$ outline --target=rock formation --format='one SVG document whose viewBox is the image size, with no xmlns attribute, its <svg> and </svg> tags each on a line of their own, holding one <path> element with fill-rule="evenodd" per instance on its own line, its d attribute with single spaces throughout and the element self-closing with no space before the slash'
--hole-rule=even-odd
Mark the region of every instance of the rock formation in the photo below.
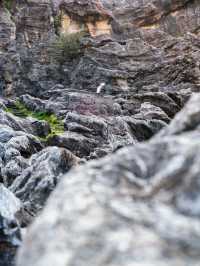
<svg viewBox="0 0 200 266">
<path fill-rule="evenodd" d="M 120 265 L 160 265 L 198 265 L 199 255 L 199 229 L 198 178 L 200 171 L 198 160 L 200 103 L 200 4 L 198 0 L 30 0 L 0 0 L 0 184 L 0 203 L 3 196 L 0 212 L 0 253 L 4 266 L 30 266 L 99 265 L 103 266 Z M 21 243 L 21 234 L 33 219 L 33 224 L 25 235 L 16 263 L 14 258 L 17 250 Z M 3 215 L 7 205 L 10 210 L 8 216 Z M 15 222 L 14 231 L 10 219 Z"/>
<path fill-rule="evenodd" d="M 93 161 L 77 168 L 64 177 L 51 197 L 44 211 L 31 227 L 19 255 L 17 265 L 22 266 L 28 265 L 32 266 L 55 265 L 59 266 L 70 265 L 125 265 L 164 265 L 199 265 L 200 235 L 199 181 L 200 171 L 199 167 L 200 153 L 199 141 L 200 131 L 200 94 L 193 96 L 185 108 L 166 129 L 162 130 L 157 136 L 153 137 L 150 141 L 122 149 L 115 154 L 102 159 Z"/>
<path fill-rule="evenodd" d="M 19 199 L 18 199 L 5 187 L 1 184 L 0 187 L 0 264 L 1 266 L 14 265 L 13 263 L 16 250 L 20 245 L 21 243 L 21 234 L 19 220 L 17 217 L 20 213 L 22 206 Z"/>
</svg>

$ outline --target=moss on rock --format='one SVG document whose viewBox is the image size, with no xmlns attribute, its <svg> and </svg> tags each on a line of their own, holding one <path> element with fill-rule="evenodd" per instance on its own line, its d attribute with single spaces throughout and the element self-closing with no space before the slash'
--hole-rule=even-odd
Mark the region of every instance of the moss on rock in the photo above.
<svg viewBox="0 0 200 266">
<path fill-rule="evenodd" d="M 55 114 L 51 114 L 45 111 L 33 111 L 27 108 L 23 103 L 18 100 L 17 100 L 12 107 L 7 107 L 6 110 L 7 112 L 11 113 L 16 116 L 24 118 L 29 117 L 35 118 L 35 119 L 39 120 L 43 120 L 47 122 L 48 122 L 49 125 L 51 130 L 50 134 L 49 134 L 44 138 L 39 138 L 42 140 L 48 140 L 48 138 L 53 136 L 55 135 L 62 134 L 64 131 L 64 124 L 62 120 L 58 119 L 56 115 Z"/>
</svg>

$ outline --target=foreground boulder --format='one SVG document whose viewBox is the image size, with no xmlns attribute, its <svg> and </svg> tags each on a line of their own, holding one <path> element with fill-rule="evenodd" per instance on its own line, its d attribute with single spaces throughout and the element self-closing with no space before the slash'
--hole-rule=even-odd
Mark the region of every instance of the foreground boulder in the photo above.
<svg viewBox="0 0 200 266">
<path fill-rule="evenodd" d="M 115 154 L 76 168 L 64 177 L 51 197 L 46 208 L 31 227 L 19 252 L 17 266 L 37 266 L 96 265 L 107 266 L 122 265 L 126 266 L 151 265 L 157 266 L 178 265 L 187 265 L 195 266 L 199 265 L 200 253 L 200 210 L 199 203 L 200 187 L 199 183 L 200 169 L 200 95 L 196 94 L 172 123 L 157 136 L 148 142 L 131 147 L 122 149 Z"/>
<path fill-rule="evenodd" d="M 19 200 L 7 189 L 1 184 L 0 185 L 0 266 L 9 266 L 14 265 L 14 257 L 17 249 L 21 243 L 21 235 L 19 221 L 17 217 L 20 212 L 22 206 Z"/>
</svg>

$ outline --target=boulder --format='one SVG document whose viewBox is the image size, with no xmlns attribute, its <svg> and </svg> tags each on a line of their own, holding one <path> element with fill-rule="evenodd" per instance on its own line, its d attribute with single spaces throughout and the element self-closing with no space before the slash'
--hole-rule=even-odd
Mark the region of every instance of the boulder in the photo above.
<svg viewBox="0 0 200 266">
<path fill-rule="evenodd" d="M 11 185 L 15 178 L 23 172 L 28 166 L 28 159 L 32 154 L 36 153 L 41 150 L 43 146 L 39 140 L 35 136 L 26 133 L 22 131 L 17 131 L 5 125 L 0 125 L 0 151 L 1 171 L 2 180 L 6 186 Z"/>
<path fill-rule="evenodd" d="M 14 256 L 15 258 L 17 248 L 20 246 L 21 242 L 21 234 L 20 225 L 19 221 L 18 216 L 22 207 L 20 200 L 15 197 L 13 193 L 8 190 L 3 184 L 0 184 L 0 265 L 3 266 L 14 266 Z"/>
<path fill-rule="evenodd" d="M 59 180 L 63 174 L 67 172 L 70 168 L 78 163 L 78 159 L 72 153 L 67 150 L 63 148 L 51 147 L 46 148 L 42 150 L 42 151 L 31 156 L 28 163 L 28 167 L 20 173 L 9 188 L 23 203 L 24 208 L 30 213 L 34 216 L 44 207 L 46 201 L 50 194 L 55 188 Z"/>
</svg>

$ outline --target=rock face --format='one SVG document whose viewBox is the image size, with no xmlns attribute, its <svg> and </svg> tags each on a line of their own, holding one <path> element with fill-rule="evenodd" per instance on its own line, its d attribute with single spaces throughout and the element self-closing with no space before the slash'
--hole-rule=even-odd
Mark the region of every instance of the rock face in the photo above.
<svg viewBox="0 0 200 266">
<path fill-rule="evenodd" d="M 1 69 L 1 91 L 4 96 L 8 95 L 19 96 L 23 104 L 34 111 L 53 113 L 65 121 L 65 133 L 60 136 L 52 136 L 47 144 L 67 148 L 77 156 L 88 159 L 101 157 L 121 147 L 149 139 L 171 120 L 174 116 L 185 104 L 192 92 L 199 90 L 199 73 L 198 1 L 142 1 L 80 1 L 35 1 L 31 0 L 28 4 L 23 1 L 15 1 L 10 12 L 1 6 L 2 36 L 0 61 Z M 57 61 L 52 54 L 51 42 L 63 34 L 68 36 L 84 30 L 84 37 L 80 40 L 82 53 L 70 58 L 62 58 L 62 62 Z M 33 128 L 33 121 L 23 121 L 23 125 L 29 133 L 41 137 L 48 135 L 48 125 L 35 123 Z"/>
<path fill-rule="evenodd" d="M 13 263 L 16 250 L 20 245 L 21 243 L 21 235 L 19 219 L 17 217 L 20 213 L 21 208 L 22 206 L 19 200 L 7 189 L 1 184 L 0 185 L 0 265 L 3 266 L 7 266 L 14 265 Z"/>
<path fill-rule="evenodd" d="M 198 0 L 48 0 L 11 1 L 0 0 L 0 189 L 0 196 L 5 195 L 2 208 L 11 200 L 9 206 L 13 205 L 13 198 L 19 201 L 21 206 L 20 219 L 13 214 L 17 224 L 15 232 L 28 225 L 43 209 L 49 196 L 56 187 L 60 183 L 41 216 L 36 219 L 27 235 L 18 257 L 18 266 L 32 265 L 36 266 L 97 265 L 106 266 L 127 265 L 153 265 L 199 265 L 199 205 L 198 201 L 199 187 L 199 124 L 200 58 L 200 4 Z M 0 252 L 4 266 L 13 265 L 17 247 L 13 245 L 14 234 L 10 242 L 5 244 L 5 232 L 10 233 L 10 225 L 2 215 L 0 208 Z M 66 173 L 74 166 L 78 167 L 64 177 Z M 98 160 L 87 163 L 91 158 Z"/>
<path fill-rule="evenodd" d="M 52 195 L 47 206 L 42 214 L 31 227 L 28 235 L 19 254 L 17 265 L 24 266 L 28 264 L 32 266 L 55 265 L 61 266 L 68 265 L 165 265 L 199 265 L 199 255 L 200 225 L 199 218 L 200 212 L 199 203 L 199 178 L 200 172 L 199 165 L 200 155 L 199 151 L 200 121 L 200 95 L 196 94 L 189 102 L 183 110 L 168 127 L 150 141 L 143 144 L 139 144 L 134 147 L 125 148 L 113 155 L 100 160 L 91 162 L 84 166 L 80 166 L 63 178 L 56 190 Z"/>
<path fill-rule="evenodd" d="M 70 168 L 78 162 L 75 156 L 74 156 L 67 150 L 62 148 L 60 149 L 56 147 L 49 147 L 34 155 L 30 159 L 29 166 L 15 180 L 9 189 L 14 192 L 17 197 L 21 199 L 24 204 L 24 208 L 33 214 L 36 214 L 44 205 L 46 200 L 57 184 L 59 179 L 62 174 L 67 172 Z"/>
<path fill-rule="evenodd" d="M 34 214 L 41 209 L 50 193 L 55 187 L 60 176 L 68 171 L 70 167 L 78 163 L 78 158 L 72 154 L 67 150 L 63 148 L 53 147 L 44 148 L 43 144 L 33 135 L 27 133 L 26 131 L 32 130 L 31 123 L 25 119 L 18 118 L 13 115 L 1 110 L 0 119 L 0 145 L 1 151 L 0 155 L 1 163 L 1 177 L 3 182 L 7 186 L 23 201 L 25 207 L 29 212 Z M 22 129 L 26 132 L 21 131 Z"/>
<path fill-rule="evenodd" d="M 195 91 L 199 83 L 198 52 L 198 28 L 199 15 L 198 10 L 199 6 L 198 1 L 145 1 L 101 1 L 63 1 L 59 9 L 52 8 L 51 1 L 46 0 L 41 2 L 29 1 L 28 5 L 21 1 L 17 1 L 11 17 L 6 10 L 1 10 L 3 30 L 2 47 L 7 51 L 1 56 L 4 61 L 3 72 L 4 93 L 18 94 L 24 94 L 25 91 L 33 95 L 42 97 L 44 92 L 49 90 L 55 85 L 61 83 L 65 86 L 69 86 L 73 89 L 79 89 L 90 92 L 95 92 L 98 86 L 103 82 L 105 83 L 104 89 L 109 93 L 120 93 L 125 90 L 142 93 L 144 91 L 178 91 L 190 87 Z M 61 65 L 52 61 L 47 52 L 47 42 L 54 38 L 56 31 L 63 33 L 76 32 L 83 29 L 90 36 L 84 40 L 84 56 L 71 61 L 66 58 L 65 63 Z M 96 37 L 95 40 L 89 37 Z"/>
</svg>

